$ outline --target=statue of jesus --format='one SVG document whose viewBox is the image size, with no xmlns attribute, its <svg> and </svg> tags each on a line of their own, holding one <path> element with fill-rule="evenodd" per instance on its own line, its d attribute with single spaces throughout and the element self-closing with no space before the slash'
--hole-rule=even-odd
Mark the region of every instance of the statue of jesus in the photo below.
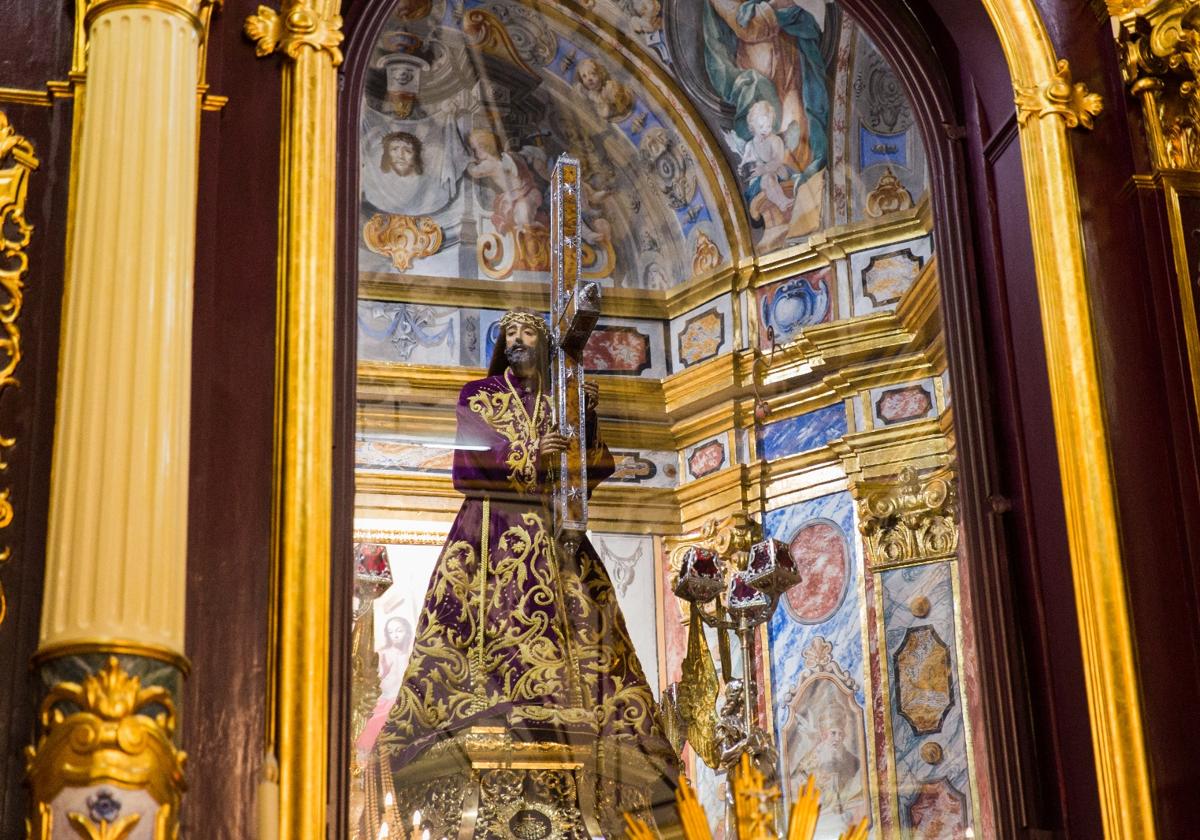
<svg viewBox="0 0 1200 840">
<path fill-rule="evenodd" d="M 542 317 L 534 312 L 514 309 L 501 318 L 501 334 L 485 378 L 465 384 L 458 401 L 453 484 L 465 497 L 433 572 L 418 622 L 414 646 L 400 690 L 378 742 L 394 773 L 419 757 L 431 745 L 471 726 L 502 726 L 520 740 L 578 743 L 589 738 L 610 755 L 632 750 L 658 768 L 668 793 L 675 783 L 679 760 L 665 736 L 649 686 L 634 651 L 610 580 L 593 546 L 585 539 L 574 557 L 562 556 L 554 541 L 547 496 L 550 466 L 568 442 L 555 430 L 548 384 L 550 334 Z M 589 382 L 585 387 L 588 492 L 614 472 L 613 458 L 597 436 L 597 388 Z"/>
</svg>

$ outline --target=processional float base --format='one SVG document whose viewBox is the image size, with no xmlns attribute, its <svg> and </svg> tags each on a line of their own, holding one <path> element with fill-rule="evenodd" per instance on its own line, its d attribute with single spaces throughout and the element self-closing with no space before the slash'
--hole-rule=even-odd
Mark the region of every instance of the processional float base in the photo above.
<svg viewBox="0 0 1200 840">
<path fill-rule="evenodd" d="M 638 750 L 576 733 L 567 741 L 522 740 L 505 726 L 478 726 L 466 729 L 429 748 L 423 755 L 393 774 L 380 766 L 374 811 L 390 826 L 387 837 L 424 837 L 434 840 L 579 840 L 626 837 L 624 812 L 657 826 L 664 840 L 680 836 L 672 793 L 663 782 L 662 774 Z M 413 832 L 413 815 L 419 812 L 419 827 Z"/>
</svg>

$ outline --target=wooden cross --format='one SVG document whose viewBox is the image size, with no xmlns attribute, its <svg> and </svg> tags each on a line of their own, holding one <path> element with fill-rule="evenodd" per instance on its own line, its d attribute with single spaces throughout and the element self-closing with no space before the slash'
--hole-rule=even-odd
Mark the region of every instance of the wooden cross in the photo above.
<svg viewBox="0 0 1200 840">
<path fill-rule="evenodd" d="M 582 279 L 581 231 L 582 199 L 579 161 L 562 154 L 554 166 L 551 187 L 551 278 L 552 376 L 557 430 L 569 441 L 553 474 L 551 503 L 556 544 L 565 557 L 574 558 L 586 532 L 588 516 L 586 414 L 584 383 L 583 349 L 597 321 L 601 296 L 599 283 Z"/>
</svg>

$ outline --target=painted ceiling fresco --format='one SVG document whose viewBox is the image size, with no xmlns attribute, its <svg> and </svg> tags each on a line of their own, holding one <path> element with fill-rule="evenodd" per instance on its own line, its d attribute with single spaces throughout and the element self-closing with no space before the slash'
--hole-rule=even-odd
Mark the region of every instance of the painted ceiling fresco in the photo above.
<svg viewBox="0 0 1200 840">
<path fill-rule="evenodd" d="M 585 175 L 585 274 L 615 285 L 661 289 L 729 262 L 730 251 L 715 196 L 688 141 L 661 103 L 628 70 L 571 29 L 571 21 L 545 15 L 518 3 L 490 0 L 462 4 L 419 0 L 399 3 L 377 43 L 362 110 L 362 270 L 501 280 L 547 277 L 549 262 L 548 181 L 556 156 L 567 151 L 581 159 Z"/>
<path fill-rule="evenodd" d="M 926 158 L 907 102 L 895 76 L 875 48 L 836 4 L 809 0 L 594 0 L 587 11 L 570 2 L 527 4 L 511 0 L 400 0 L 376 44 L 362 110 L 362 231 L 360 267 L 365 272 L 503 280 L 540 280 L 548 274 L 548 178 L 555 159 L 563 151 L 579 156 L 585 171 L 585 271 L 609 285 L 651 289 L 669 288 L 755 253 L 761 256 L 804 243 L 816 232 L 835 226 L 869 222 L 912 209 L 927 192 Z"/>
</svg>

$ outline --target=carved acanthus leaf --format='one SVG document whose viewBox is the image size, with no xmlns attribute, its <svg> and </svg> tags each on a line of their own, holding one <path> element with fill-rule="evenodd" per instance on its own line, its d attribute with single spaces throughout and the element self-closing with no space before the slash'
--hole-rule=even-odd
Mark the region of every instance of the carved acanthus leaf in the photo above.
<svg viewBox="0 0 1200 840">
<path fill-rule="evenodd" d="M 282 14 L 260 4 L 255 14 L 248 16 L 244 24 L 244 31 L 255 43 L 256 54 L 261 57 L 280 51 L 294 60 L 298 58 L 304 48 L 327 51 L 334 66 L 340 65 L 343 57 L 339 47 L 344 37 L 341 31 L 342 18 L 336 14 L 324 16 L 301 1 L 285 5 Z"/>
<path fill-rule="evenodd" d="M 1018 122 L 1023 128 L 1033 116 L 1040 118 L 1055 114 L 1063 119 L 1068 128 L 1082 127 L 1090 130 L 1093 126 L 1093 118 L 1102 111 L 1103 101 L 1100 95 L 1089 91 L 1084 83 L 1072 81 L 1069 63 L 1065 58 L 1057 61 L 1057 70 L 1049 80 L 1016 88 L 1016 102 L 1018 113 Z"/>
<path fill-rule="evenodd" d="M 1120 31 L 1118 37 L 1124 79 L 1131 94 L 1141 101 L 1147 139 L 1156 166 L 1160 169 L 1193 169 L 1200 165 L 1200 46 L 1200 0 L 1160 0 L 1152 3 L 1132 4 L 1119 17 Z"/>
<path fill-rule="evenodd" d="M 865 540 L 869 564 L 874 568 L 878 568 L 949 559 L 956 555 L 958 543 L 958 502 L 953 474 L 947 467 L 920 477 L 912 467 L 904 467 L 895 481 L 863 482 L 855 485 L 854 494 L 858 501 L 860 528 Z"/>
</svg>

